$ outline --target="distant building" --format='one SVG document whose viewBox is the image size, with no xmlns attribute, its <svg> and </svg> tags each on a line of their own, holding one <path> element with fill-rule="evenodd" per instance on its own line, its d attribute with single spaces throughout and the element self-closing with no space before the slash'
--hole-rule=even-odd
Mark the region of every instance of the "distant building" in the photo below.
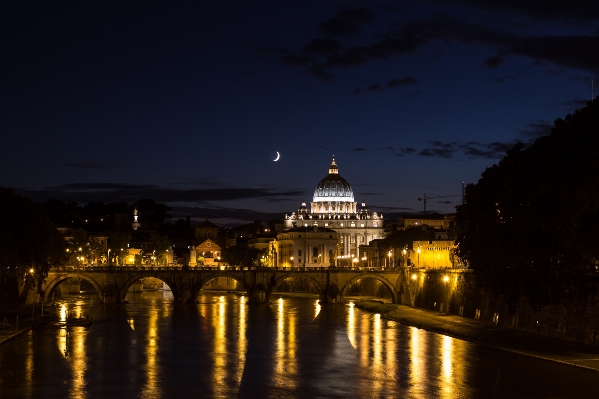
<svg viewBox="0 0 599 399">
<path fill-rule="evenodd" d="M 424 227 L 429 227 L 434 229 L 435 237 L 438 240 L 445 240 L 453 238 L 452 230 L 453 222 L 455 215 L 451 214 L 444 215 L 438 214 L 432 214 L 428 215 L 422 215 L 411 217 L 398 217 L 397 230 L 406 230 L 411 228 Z"/>
<path fill-rule="evenodd" d="M 339 234 L 334 230 L 322 227 L 313 226 L 311 227 L 298 227 L 287 230 L 278 234 L 275 240 L 271 242 L 271 253 L 269 254 L 271 266 L 280 267 L 328 267 L 335 264 L 336 253 L 339 239 Z"/>
<path fill-rule="evenodd" d="M 218 228 L 219 227 L 207 220 L 195 225 L 195 237 L 198 242 L 202 241 L 206 239 L 211 239 L 217 242 L 218 238 Z"/>
<path fill-rule="evenodd" d="M 414 267 L 425 268 L 453 268 L 461 266 L 455 253 L 455 242 L 451 240 L 436 240 L 432 241 L 414 241 L 412 250 L 410 254 L 411 261 Z"/>
<path fill-rule="evenodd" d="M 284 224 L 287 230 L 298 228 L 309 228 L 314 227 L 335 230 L 339 235 L 339 244 L 333 253 L 337 256 L 344 256 L 349 257 L 358 255 L 358 249 L 360 245 L 367 245 L 373 240 L 386 237 L 383 224 L 383 216 L 369 210 L 363 201 L 359 207 L 354 200 L 353 190 L 349 184 L 339 173 L 334 157 L 327 175 L 317 184 L 312 201 L 309 207 L 303 202 L 297 212 L 285 216 Z"/>
</svg>

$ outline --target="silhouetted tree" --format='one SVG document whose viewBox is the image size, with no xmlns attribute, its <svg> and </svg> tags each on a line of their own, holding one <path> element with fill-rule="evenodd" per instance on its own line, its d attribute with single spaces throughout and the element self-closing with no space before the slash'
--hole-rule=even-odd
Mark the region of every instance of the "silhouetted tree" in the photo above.
<svg viewBox="0 0 599 399">
<path fill-rule="evenodd" d="M 46 277 L 50 267 L 62 265 L 66 259 L 66 254 L 64 238 L 48 220 L 44 207 L 14 193 L 11 189 L 0 187 L 0 281 L 16 284 L 20 280 L 24 278 L 27 284 L 41 286 Z"/>
<path fill-rule="evenodd" d="M 527 148 L 520 144 L 515 145 L 498 164 L 486 169 L 478 183 L 467 185 L 464 205 L 458 206 L 456 215 L 458 255 L 474 269 L 476 280 L 491 292 L 504 295 L 508 301 L 514 303 L 520 295 L 527 295 L 534 304 L 555 303 L 578 294 L 584 289 L 584 276 L 595 269 L 599 255 L 599 134 L 599 100 L 569 116 L 555 121 L 553 131 Z"/>
</svg>

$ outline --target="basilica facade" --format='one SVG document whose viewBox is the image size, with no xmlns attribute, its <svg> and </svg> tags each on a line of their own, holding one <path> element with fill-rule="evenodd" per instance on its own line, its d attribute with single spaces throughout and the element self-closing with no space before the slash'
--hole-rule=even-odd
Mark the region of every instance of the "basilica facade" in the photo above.
<svg viewBox="0 0 599 399">
<path fill-rule="evenodd" d="M 352 188 L 346 180 L 340 175 L 334 157 L 328 170 L 328 174 L 317 184 L 312 201 L 308 207 L 304 202 L 297 212 L 285 216 L 284 224 L 287 230 L 310 227 L 315 228 L 329 229 L 338 233 L 338 242 L 335 256 L 343 258 L 359 257 L 359 245 L 368 245 L 372 240 L 384 238 L 385 234 L 383 226 L 383 216 L 369 210 L 363 201 L 359 207 L 355 200 Z"/>
</svg>

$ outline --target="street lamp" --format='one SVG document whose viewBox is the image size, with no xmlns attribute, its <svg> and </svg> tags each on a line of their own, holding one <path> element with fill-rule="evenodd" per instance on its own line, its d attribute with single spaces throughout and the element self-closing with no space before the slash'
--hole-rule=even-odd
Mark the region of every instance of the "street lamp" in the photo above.
<svg viewBox="0 0 599 399">
<path fill-rule="evenodd" d="M 417 250 L 418 256 L 418 267 L 420 267 L 419 261 L 420 253 L 421 252 L 420 245 Z"/>
<path fill-rule="evenodd" d="M 406 264 L 407 261 L 406 256 L 406 250 L 404 247 L 403 252 L 403 259 L 404 267 L 408 266 Z"/>
<path fill-rule="evenodd" d="M 107 261 L 109 267 L 110 265 L 110 253 L 111 249 L 108 249 L 108 257 Z"/>
<path fill-rule="evenodd" d="M 35 288 L 32 291 L 32 321 L 34 317 L 35 295 Z M 31 268 L 28 270 L 32 277 L 32 281 L 33 280 L 34 270 L 35 269 Z M 34 282 L 33 287 L 35 287 L 35 284 Z"/>
<path fill-rule="evenodd" d="M 294 258 L 292 255 L 290 258 L 290 264 L 292 268 L 293 266 L 293 262 Z"/>
<path fill-rule="evenodd" d="M 354 266 L 354 270 L 357 266 L 357 264 L 359 260 L 356 256 L 354 259 L 353 257 Z"/>
<path fill-rule="evenodd" d="M 388 255 L 388 268 L 392 267 L 391 266 L 391 259 L 392 253 L 390 250 L 387 255 Z"/>
</svg>

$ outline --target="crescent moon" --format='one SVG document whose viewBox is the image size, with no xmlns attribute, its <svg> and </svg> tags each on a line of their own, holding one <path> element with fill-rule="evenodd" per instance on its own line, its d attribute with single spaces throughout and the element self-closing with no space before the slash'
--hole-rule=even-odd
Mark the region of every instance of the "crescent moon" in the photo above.
<svg viewBox="0 0 599 399">
<path fill-rule="evenodd" d="M 278 151 L 276 151 L 277 155 L 276 159 L 272 160 L 275 162 L 279 160 L 280 159 L 280 155 Z"/>
</svg>

